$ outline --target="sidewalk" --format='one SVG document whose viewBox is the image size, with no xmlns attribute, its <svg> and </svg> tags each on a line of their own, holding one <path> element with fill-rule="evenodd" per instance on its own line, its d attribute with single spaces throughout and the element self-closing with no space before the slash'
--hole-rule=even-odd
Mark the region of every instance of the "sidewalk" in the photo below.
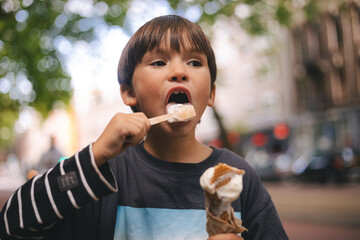
<svg viewBox="0 0 360 240">
<path fill-rule="evenodd" d="M 292 221 L 308 223 L 313 223 L 343 227 L 360 228 L 360 184 L 336 185 L 322 185 L 295 183 L 265 183 L 265 185 L 270 194 L 282 220 L 285 221 Z"/>
<path fill-rule="evenodd" d="M 283 225 L 286 232 L 290 240 L 359 240 L 360 232 L 360 228 L 339 226 L 324 225 L 320 224 L 308 223 L 301 222 L 283 221 Z"/>
</svg>

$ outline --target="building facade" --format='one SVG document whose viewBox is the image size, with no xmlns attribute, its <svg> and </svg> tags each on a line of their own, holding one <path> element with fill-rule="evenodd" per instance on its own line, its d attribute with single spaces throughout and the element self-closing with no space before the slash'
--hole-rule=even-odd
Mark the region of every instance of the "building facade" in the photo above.
<svg viewBox="0 0 360 240">
<path fill-rule="evenodd" d="M 291 30 L 293 76 L 294 88 L 294 120 L 292 124 L 298 136 L 304 136 L 298 144 L 300 148 L 306 149 L 308 144 L 300 143 L 305 140 L 311 142 L 311 146 L 325 150 L 341 151 L 347 145 L 359 150 L 360 142 L 360 17 L 360 6 L 354 1 L 347 1 L 335 7 L 325 9 L 317 19 L 303 23 Z"/>
</svg>

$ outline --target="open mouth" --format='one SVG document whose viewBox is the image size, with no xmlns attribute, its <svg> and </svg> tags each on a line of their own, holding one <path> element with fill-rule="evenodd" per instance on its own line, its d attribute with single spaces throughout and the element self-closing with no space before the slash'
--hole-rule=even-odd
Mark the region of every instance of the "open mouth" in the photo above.
<svg viewBox="0 0 360 240">
<path fill-rule="evenodd" d="M 170 96 L 168 102 L 168 104 L 171 103 L 181 104 L 190 103 L 190 101 L 186 93 L 184 92 L 173 92 Z"/>
<path fill-rule="evenodd" d="M 167 113 L 169 113 L 169 110 L 172 106 L 180 104 L 185 105 L 191 104 L 192 101 L 190 93 L 188 89 L 184 87 L 175 87 L 170 90 L 167 95 L 166 110 Z"/>
<path fill-rule="evenodd" d="M 184 112 L 185 114 L 186 112 L 185 117 L 189 111 L 185 111 L 184 109 L 189 109 L 188 107 L 192 108 L 195 114 L 195 110 L 191 103 L 192 102 L 190 93 L 187 88 L 181 87 L 171 89 L 168 93 L 167 97 L 166 112 L 168 113 L 175 114 L 173 115 L 178 117 L 176 118 L 175 116 L 174 121 L 169 121 L 169 123 L 184 124 L 192 119 L 196 114 L 190 118 L 189 119 L 185 118 L 184 117 Z M 182 120 L 176 119 L 180 117 Z"/>
</svg>

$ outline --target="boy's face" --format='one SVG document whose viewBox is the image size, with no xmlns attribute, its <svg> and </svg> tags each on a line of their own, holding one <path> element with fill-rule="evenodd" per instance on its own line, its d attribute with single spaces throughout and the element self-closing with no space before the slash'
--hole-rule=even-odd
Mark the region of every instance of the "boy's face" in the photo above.
<svg viewBox="0 0 360 240">
<path fill-rule="evenodd" d="M 189 103 L 194 106 L 197 116 L 191 121 L 184 123 L 169 123 L 165 122 L 162 126 L 169 128 L 174 127 L 184 127 L 188 126 L 192 128 L 198 123 L 207 105 L 212 106 L 214 102 L 215 92 L 215 86 L 211 89 L 211 79 L 207 61 L 207 56 L 198 52 L 192 51 L 188 43 L 182 46 L 179 52 L 170 50 L 169 37 L 159 48 L 155 48 L 151 51 L 146 52 L 142 60 L 136 67 L 133 76 L 132 88 L 128 90 L 122 91 L 122 96 L 125 103 L 130 106 L 135 106 L 140 111 L 145 113 L 148 118 L 166 114 L 167 105 L 171 102 L 180 103 Z"/>
</svg>

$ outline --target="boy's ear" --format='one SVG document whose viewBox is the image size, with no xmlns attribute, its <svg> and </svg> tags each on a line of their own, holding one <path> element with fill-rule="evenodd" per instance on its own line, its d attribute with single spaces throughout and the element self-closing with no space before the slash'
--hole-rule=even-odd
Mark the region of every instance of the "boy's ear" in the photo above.
<svg viewBox="0 0 360 240">
<path fill-rule="evenodd" d="M 120 88 L 120 92 L 123 102 L 128 106 L 135 106 L 137 104 L 137 100 L 134 92 L 132 87 L 126 86 L 121 85 Z"/>
<path fill-rule="evenodd" d="M 208 106 L 212 107 L 213 105 L 214 107 L 215 96 L 216 90 L 216 86 L 214 83 L 210 92 L 210 96 L 208 102 Z"/>
</svg>

